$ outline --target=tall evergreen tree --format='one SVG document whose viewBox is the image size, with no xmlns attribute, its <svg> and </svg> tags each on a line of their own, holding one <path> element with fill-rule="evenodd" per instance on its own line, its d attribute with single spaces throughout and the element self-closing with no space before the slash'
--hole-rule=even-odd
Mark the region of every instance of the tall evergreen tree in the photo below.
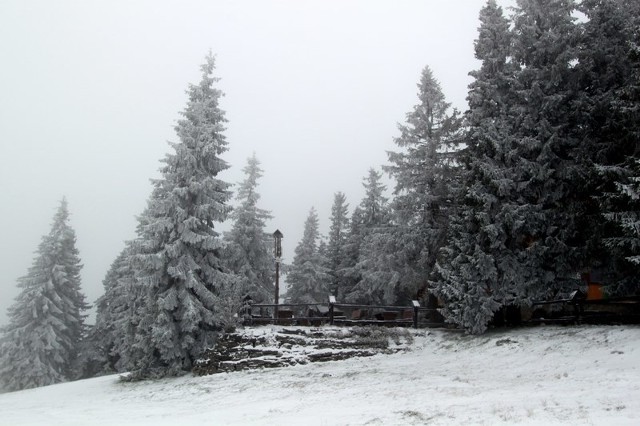
<svg viewBox="0 0 640 426">
<path fill-rule="evenodd" d="M 329 293 L 329 287 L 330 277 L 326 259 L 319 251 L 318 243 L 320 237 L 318 229 L 318 219 L 316 210 L 312 207 L 305 222 L 303 237 L 295 249 L 295 255 L 287 276 L 287 283 L 288 285 L 287 296 L 292 303 L 321 303 L 327 300 Z"/>
<path fill-rule="evenodd" d="M 84 312 L 88 307 L 81 289 L 80 271 L 82 267 L 77 249 L 75 232 L 70 225 L 67 201 L 63 198 L 55 215 L 50 233 L 42 238 L 33 263 L 26 276 L 19 279 L 18 285 L 22 290 L 9 310 L 9 324 L 2 329 L 3 334 L 0 340 L 0 388 L 11 391 L 47 385 L 75 378 L 74 366 L 80 342 L 85 333 Z"/>
<path fill-rule="evenodd" d="M 619 220 L 634 209 L 633 191 L 638 141 L 637 75 L 638 63 L 633 61 L 633 34 L 637 34 L 638 3 L 624 0 L 586 0 L 579 5 L 586 19 L 577 26 L 574 16 L 576 4 L 569 0 L 523 0 L 518 2 L 512 31 L 493 0 L 481 12 L 480 36 L 476 44 L 476 55 L 482 62 L 481 69 L 473 73 L 476 81 L 470 86 L 466 162 L 468 168 L 464 203 L 451 227 L 450 242 L 442 253 L 439 269 L 438 291 L 448 304 L 445 313 L 449 319 L 474 332 L 483 332 L 496 309 L 509 304 L 528 305 L 532 300 L 575 289 L 575 273 L 586 267 L 612 270 L 621 283 L 638 274 L 629 261 L 620 262 L 636 235 L 625 234 Z M 602 213 L 612 221 L 602 221 Z"/>
<path fill-rule="evenodd" d="M 109 314 L 107 325 L 113 329 L 112 339 L 107 341 L 105 347 L 108 348 L 113 345 L 106 355 L 109 362 L 108 367 L 114 362 L 113 367 L 117 372 L 134 371 L 139 367 L 138 362 L 145 357 L 146 349 L 139 344 L 145 337 L 145 329 L 141 324 L 148 318 L 147 313 L 149 289 L 141 282 L 137 280 L 136 263 L 139 261 L 137 257 L 141 252 L 143 245 L 141 240 L 137 239 L 128 242 L 124 250 L 125 254 L 125 260 L 121 262 L 116 261 L 117 268 L 117 279 L 110 292 L 115 299 L 105 314 Z M 145 223 L 143 219 L 147 216 L 143 213 L 139 218 L 138 232 Z"/>
<path fill-rule="evenodd" d="M 573 290 L 577 284 L 575 277 L 586 261 L 584 246 L 583 218 L 586 213 L 584 202 L 590 195 L 586 190 L 584 165 L 576 159 L 580 141 L 571 118 L 576 91 L 576 71 L 573 65 L 577 55 L 576 46 L 579 33 L 574 18 L 576 7 L 573 0 L 519 0 L 514 23 L 514 58 L 521 67 L 516 76 L 517 99 L 514 105 L 514 127 L 520 161 L 519 167 L 512 169 L 518 195 L 517 228 L 514 237 L 518 240 L 520 261 L 525 268 L 524 275 L 529 281 L 514 289 L 521 304 L 528 304 L 534 299 L 552 297 L 555 293 Z"/>
<path fill-rule="evenodd" d="M 135 367 L 127 362 L 128 347 L 133 344 L 137 322 L 133 313 L 140 301 L 140 297 L 134 292 L 134 272 L 131 266 L 130 260 L 133 253 L 133 242 L 127 242 L 125 247 L 114 261 L 107 272 L 103 281 L 104 293 L 96 302 L 96 322 L 90 330 L 84 346 L 85 351 L 82 362 L 83 370 L 82 377 L 91 377 L 101 374 L 127 371 Z"/>
<path fill-rule="evenodd" d="M 346 262 L 342 273 L 346 279 L 344 283 L 344 294 L 348 301 L 364 303 L 382 303 L 384 299 L 384 289 L 380 288 L 380 282 L 367 280 L 365 276 L 371 270 L 374 253 L 367 249 L 371 247 L 370 241 L 377 234 L 383 231 L 390 223 L 390 213 L 387 196 L 385 197 L 386 186 L 381 182 L 382 174 L 371 167 L 363 182 L 365 190 L 365 195 L 361 202 L 356 208 L 352 216 L 350 231 L 346 246 Z"/>
<path fill-rule="evenodd" d="M 582 35 L 576 70 L 580 77 L 580 95 L 574 103 L 574 110 L 579 127 L 581 140 L 580 153 L 588 173 L 589 207 L 592 214 L 587 217 L 585 229 L 590 229 L 590 267 L 598 268 L 606 283 L 614 284 L 607 288 L 611 293 L 627 294 L 638 290 L 639 268 L 631 261 L 640 253 L 637 236 L 637 213 L 640 203 L 634 195 L 640 152 L 640 109 L 638 105 L 640 98 L 640 17 L 640 5 L 636 2 L 613 0 L 586 0 L 581 3 L 580 8 L 587 18 L 582 25 Z M 609 220 L 602 221 L 602 214 Z"/>
<path fill-rule="evenodd" d="M 154 181 L 155 187 L 145 212 L 139 219 L 138 240 L 133 259 L 136 283 L 144 294 L 145 305 L 140 308 L 136 339 L 131 351 L 132 362 L 136 365 L 135 377 L 143 377 L 179 374 L 190 369 L 195 359 L 212 344 L 224 318 L 218 315 L 225 311 L 221 305 L 225 295 L 233 293 L 235 282 L 234 276 L 225 272 L 222 256 L 222 242 L 214 228 L 214 224 L 225 220 L 230 210 L 227 204 L 230 197 L 229 184 L 216 177 L 229 166 L 220 156 L 228 149 L 224 133 L 226 119 L 218 104 L 222 93 L 213 86 L 218 79 L 212 76 L 214 69 L 214 56 L 209 54 L 201 68 L 203 77 L 198 85 L 189 85 L 187 105 L 175 129 L 181 142 L 170 144 L 175 152 L 165 156 L 161 179 Z"/>
<path fill-rule="evenodd" d="M 570 0 L 518 0 L 512 34 L 493 1 L 483 9 L 480 37 L 476 45 L 476 53 L 482 64 L 470 89 L 469 133 L 467 190 L 464 209 L 457 215 L 460 225 L 452 227 L 451 243 L 443 251 L 439 270 L 440 282 L 438 293 L 449 302 L 444 315 L 473 332 L 483 332 L 492 316 L 500 307 L 513 304 L 528 305 L 535 299 L 544 298 L 575 288 L 577 271 L 586 263 L 585 241 L 581 228 L 588 210 L 584 205 L 589 196 L 585 183 L 585 169 L 578 159 L 579 138 L 572 116 L 576 91 L 576 72 L 574 68 L 578 32 L 573 15 L 575 4 Z"/>
<path fill-rule="evenodd" d="M 627 57 L 631 67 L 627 80 L 627 84 L 620 88 L 621 109 L 625 118 L 622 122 L 628 125 L 628 139 L 625 137 L 625 149 L 629 154 L 624 164 L 626 171 L 624 179 L 616 181 L 618 192 L 622 197 L 622 205 L 615 212 L 609 212 L 610 217 L 622 227 L 624 242 L 620 245 L 625 248 L 624 257 L 633 267 L 623 277 L 626 294 L 634 293 L 640 294 L 640 168 L 640 4 L 632 0 L 621 0 L 621 7 L 627 18 L 625 26 L 629 39 Z M 608 243 L 616 245 L 616 240 Z M 628 147 L 635 147 L 631 151 Z"/>
<path fill-rule="evenodd" d="M 228 261 L 231 270 L 238 275 L 244 277 L 242 284 L 245 295 L 249 295 L 254 302 L 263 303 L 271 300 L 273 296 L 275 275 L 275 262 L 272 251 L 272 236 L 265 231 L 265 221 L 271 218 L 269 212 L 258 207 L 259 195 L 257 191 L 258 180 L 262 175 L 259 161 L 254 154 L 248 161 L 246 166 L 243 170 L 246 176 L 238 190 L 237 199 L 239 204 L 232 214 L 234 221 L 233 229 L 224 237 L 228 243 Z"/>
<path fill-rule="evenodd" d="M 338 289 L 343 287 L 344 278 L 341 272 L 346 263 L 346 246 L 348 235 L 349 222 L 348 209 L 348 204 L 346 201 L 346 196 L 341 192 L 337 192 L 334 196 L 334 200 L 331 213 L 331 222 L 326 256 L 328 261 L 328 266 L 331 277 L 330 291 L 333 295 L 338 296 Z"/>
<path fill-rule="evenodd" d="M 374 229 L 389 222 L 389 213 L 388 198 L 384 195 L 387 188 L 381 181 L 382 177 L 381 172 L 377 171 L 373 168 L 370 168 L 367 175 L 363 180 L 363 186 L 365 190 L 365 195 L 358 207 L 360 217 L 359 218 L 362 227 L 367 230 Z"/>
<path fill-rule="evenodd" d="M 452 216 L 446 243 L 440 253 L 432 287 L 434 291 L 445 303 L 444 315 L 448 320 L 476 333 L 484 331 L 489 321 L 502 305 L 514 303 L 517 297 L 512 287 L 524 287 L 529 275 L 521 269 L 518 237 L 523 221 L 517 218 L 521 211 L 518 190 L 518 169 L 522 167 L 518 141 L 514 136 L 514 111 L 517 64 L 510 59 L 512 54 L 510 23 L 494 0 L 489 0 L 480 13 L 481 24 L 475 46 L 475 55 L 482 66 L 469 74 L 475 79 L 470 85 L 468 95 L 469 109 L 466 115 L 467 130 L 465 136 L 466 147 L 458 156 L 464 167 L 463 190 L 458 197 L 459 204 L 456 214 Z"/>
<path fill-rule="evenodd" d="M 360 206 L 356 206 L 349 222 L 348 232 L 344 247 L 345 257 L 341 268 L 337 272 L 340 278 L 340 286 L 335 290 L 336 300 L 347 300 L 354 287 L 361 279 L 360 271 L 356 267 L 359 261 L 361 248 L 363 241 L 364 230 L 363 223 L 363 213 Z"/>
<path fill-rule="evenodd" d="M 638 281 L 640 273 L 640 159 L 635 158 L 635 167 L 629 166 L 628 171 L 630 175 L 626 176 L 625 183 L 617 182 L 617 192 L 609 196 L 610 200 L 615 199 L 615 211 L 609 211 L 604 214 L 606 218 L 619 226 L 621 233 L 605 239 L 605 244 L 622 255 L 628 266 L 620 278 L 624 293 L 628 294 L 640 292 L 640 285 Z"/>
<path fill-rule="evenodd" d="M 395 297 L 414 298 L 426 289 L 428 279 L 434 268 L 438 252 L 446 240 L 450 217 L 454 214 L 455 200 L 460 184 L 458 155 L 460 140 L 461 119 L 446 101 L 440 86 L 429 67 L 424 67 L 418 87 L 418 102 L 407 116 L 406 123 L 399 126 L 401 134 L 395 141 L 402 150 L 388 153 L 391 165 L 386 168 L 396 180 L 395 196 L 392 204 L 395 226 L 378 236 L 370 252 L 384 254 L 371 262 L 376 280 L 388 281 L 387 287 L 395 287 Z M 392 293 L 387 289 L 389 297 Z"/>
</svg>

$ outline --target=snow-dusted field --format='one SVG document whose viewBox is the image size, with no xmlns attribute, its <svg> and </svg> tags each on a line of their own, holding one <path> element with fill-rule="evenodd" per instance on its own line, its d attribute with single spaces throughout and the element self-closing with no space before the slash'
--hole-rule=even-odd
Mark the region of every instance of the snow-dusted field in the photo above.
<svg viewBox="0 0 640 426">
<path fill-rule="evenodd" d="M 302 365 L 288 368 L 228 373 L 202 377 L 187 377 L 140 383 L 119 383 L 117 375 L 0 395 L 0 425 L 318 425 L 527 424 L 544 425 L 557 424 L 640 425 L 640 327 L 544 327 L 493 332 L 479 338 L 445 331 L 418 331 L 413 349 L 409 352 L 343 361 Z"/>
</svg>

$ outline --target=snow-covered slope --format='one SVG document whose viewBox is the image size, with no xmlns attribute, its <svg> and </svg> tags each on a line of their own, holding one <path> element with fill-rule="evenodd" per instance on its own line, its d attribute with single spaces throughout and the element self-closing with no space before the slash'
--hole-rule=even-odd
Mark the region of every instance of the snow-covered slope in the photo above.
<svg viewBox="0 0 640 426">
<path fill-rule="evenodd" d="M 550 425 L 555 424 L 640 425 L 640 327 L 543 327 L 493 332 L 478 338 L 445 331 L 418 331 L 413 348 L 410 352 L 274 369 L 247 371 L 137 383 L 120 383 L 116 375 L 0 395 L 0 425 L 303 425 L 518 424 Z"/>
</svg>

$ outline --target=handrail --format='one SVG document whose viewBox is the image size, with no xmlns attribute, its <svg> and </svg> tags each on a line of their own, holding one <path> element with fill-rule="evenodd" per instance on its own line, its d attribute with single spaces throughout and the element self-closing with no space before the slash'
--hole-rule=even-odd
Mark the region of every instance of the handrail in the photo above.
<svg viewBox="0 0 640 426">
<path fill-rule="evenodd" d="M 530 305 L 535 306 L 553 305 L 556 304 L 570 305 L 573 309 L 573 315 L 569 315 L 561 318 L 549 318 L 541 319 L 533 318 L 529 321 L 534 322 L 542 321 L 546 322 L 563 321 L 568 320 L 580 324 L 584 321 L 589 319 L 594 316 L 594 312 L 585 311 L 585 307 L 590 307 L 596 305 L 619 305 L 623 306 L 640 305 L 640 296 L 636 295 L 597 299 L 588 299 L 584 293 L 578 291 L 574 291 L 569 298 L 535 301 Z"/>
<path fill-rule="evenodd" d="M 264 303 L 256 304 L 249 303 L 246 308 L 248 315 L 250 321 L 261 321 L 277 323 L 289 323 L 295 320 L 317 323 L 318 321 L 327 322 L 333 326 L 336 322 L 388 324 L 401 324 L 412 323 L 413 327 L 418 329 L 420 312 L 437 312 L 437 309 L 432 308 L 422 307 L 417 300 L 412 301 L 412 306 L 400 305 L 376 305 L 345 303 L 337 303 L 334 296 L 330 296 L 327 303 L 295 303 L 273 304 Z M 336 309 L 343 309 L 365 309 L 371 311 L 379 310 L 384 311 L 396 311 L 401 312 L 411 310 L 412 314 L 411 318 L 387 319 L 347 319 L 338 315 Z M 316 307 L 326 307 L 327 313 L 320 316 L 304 315 L 297 317 L 281 317 L 279 311 L 283 308 L 313 308 Z M 264 317 L 254 318 L 251 314 L 251 308 L 273 308 L 273 318 Z"/>
<path fill-rule="evenodd" d="M 325 306 L 329 304 L 325 303 L 300 303 L 296 304 L 286 303 L 284 304 L 251 304 L 252 307 L 277 307 L 275 306 L 282 307 L 290 307 L 321 306 Z"/>
</svg>

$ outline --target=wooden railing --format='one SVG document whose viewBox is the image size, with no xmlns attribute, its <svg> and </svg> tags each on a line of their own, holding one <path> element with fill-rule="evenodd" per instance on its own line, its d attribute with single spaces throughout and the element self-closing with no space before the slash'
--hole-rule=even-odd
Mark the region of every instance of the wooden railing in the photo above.
<svg viewBox="0 0 640 426">
<path fill-rule="evenodd" d="M 411 306 L 381 305 L 337 303 L 334 297 L 330 295 L 328 303 L 289 304 L 248 304 L 243 313 L 245 325 L 268 324 L 309 326 L 332 325 L 371 325 L 427 327 L 444 327 L 444 322 L 434 318 L 439 315 L 437 309 L 423 307 L 414 299 Z"/>
<path fill-rule="evenodd" d="M 561 308 L 554 311 L 550 311 L 549 315 L 541 317 L 534 316 L 529 322 L 544 323 L 572 323 L 576 324 L 587 323 L 605 323 L 609 322 L 618 323 L 640 323 L 640 296 L 633 296 L 598 299 L 593 300 L 587 299 L 585 294 L 579 291 L 575 291 L 567 298 L 542 301 L 537 301 L 533 303 L 533 308 L 549 305 L 561 305 Z M 569 311 L 565 307 L 570 307 Z"/>
</svg>

